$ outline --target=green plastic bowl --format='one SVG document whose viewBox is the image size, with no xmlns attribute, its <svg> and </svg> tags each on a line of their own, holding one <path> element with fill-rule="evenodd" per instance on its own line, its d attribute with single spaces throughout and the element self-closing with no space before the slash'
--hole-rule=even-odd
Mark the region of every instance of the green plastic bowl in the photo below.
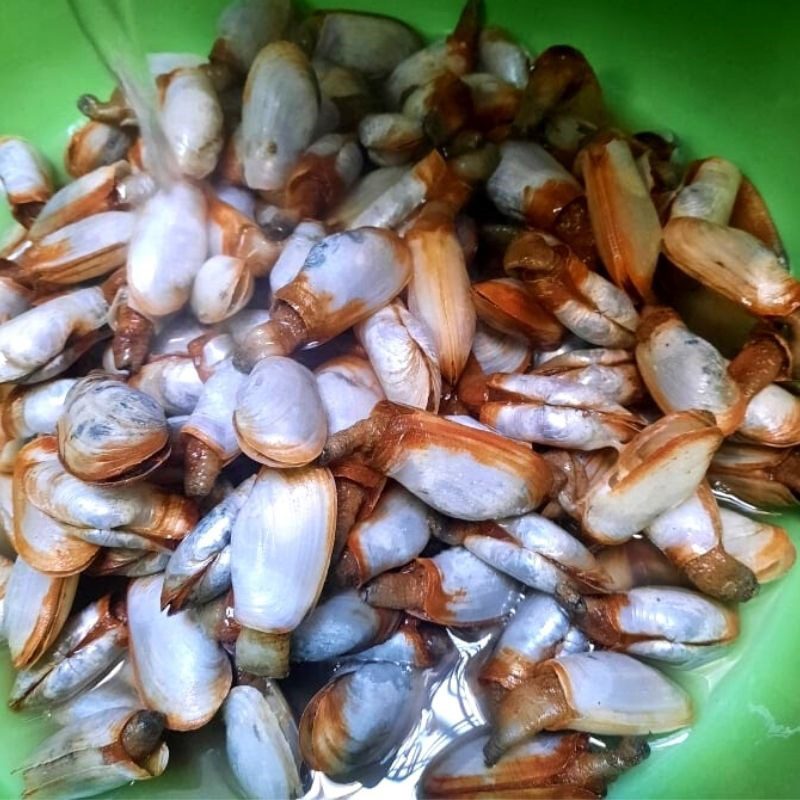
<svg viewBox="0 0 800 800">
<path fill-rule="evenodd" d="M 800 153 L 797 140 L 800 116 L 800 3 L 786 1 L 682 0 L 656 4 L 630 0 L 573 0 L 567 3 L 542 0 L 486 0 L 489 21 L 507 27 L 535 52 L 553 44 L 567 43 L 582 49 L 596 69 L 613 111 L 633 129 L 673 130 L 679 136 L 686 156 L 720 155 L 735 161 L 763 192 L 796 265 L 800 262 Z M 742 634 L 732 656 L 702 672 L 680 677 L 697 701 L 697 723 L 656 749 L 649 760 L 611 786 L 611 798 L 800 798 L 800 640 L 800 566 L 784 580 L 766 588 L 742 610 Z M 0 0 L 0 133 L 19 134 L 35 142 L 61 171 L 67 128 L 80 120 L 74 103 L 81 92 L 108 93 L 112 84 L 81 35 L 64 0 Z M 142 42 L 149 51 L 209 51 L 216 17 L 226 0 L 133 0 L 132 5 Z M 178 741 L 165 776 L 114 792 L 114 797 L 228 797 L 234 793 L 211 738 L 201 733 Z M 43 724 L 11 713 L 0 707 L 0 797 L 18 797 L 22 783 L 12 772 L 40 740 Z M 401 4 L 362 0 L 311 3 L 397 14 L 431 37 L 444 34 L 458 15 L 458 0 L 406 0 Z M 0 697 L 10 688 L 11 672 L 5 652 L 0 663 Z M 785 522 L 796 535 L 800 528 L 796 516 Z M 3 209 L 0 232 L 10 219 Z"/>
</svg>

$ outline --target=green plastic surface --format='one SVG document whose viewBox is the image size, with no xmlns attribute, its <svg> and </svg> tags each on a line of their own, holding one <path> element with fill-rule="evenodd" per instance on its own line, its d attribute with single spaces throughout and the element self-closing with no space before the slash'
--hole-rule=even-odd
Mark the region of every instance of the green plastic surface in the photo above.
<svg viewBox="0 0 800 800">
<path fill-rule="evenodd" d="M 489 20 L 507 27 L 535 52 L 552 44 L 569 43 L 582 49 L 596 69 L 612 109 L 634 129 L 672 130 L 679 135 L 686 156 L 722 155 L 736 162 L 759 186 L 771 208 L 795 264 L 800 264 L 800 157 L 800 3 L 787 1 L 681 0 L 658 4 L 621 0 L 571 0 L 567 2 L 486 0 Z M 697 699 L 697 722 L 677 746 L 657 747 L 649 761 L 620 780 L 610 791 L 611 798 L 800 798 L 800 566 L 787 579 L 767 588 L 742 610 L 742 636 L 731 657 L 701 674 L 681 678 Z M 107 93 L 112 83 L 81 36 L 64 0 L 0 0 L 0 133 L 15 133 L 32 139 L 60 169 L 67 128 L 80 120 L 74 102 L 82 92 Z M 141 39 L 148 50 L 207 52 L 212 41 L 216 15 L 225 0 L 133 0 Z M 179 742 L 163 778 L 114 792 L 114 797 L 229 797 L 231 791 L 207 736 Z M 1 707 L 0 715 L 0 797 L 18 796 L 21 783 L 11 772 L 40 739 L 42 727 Z M 433 37 L 448 31 L 458 13 L 455 0 L 406 0 L 401 4 L 383 4 L 378 0 L 343 0 L 314 6 L 342 6 L 397 14 Z M 11 679 L 6 652 L 0 652 L 0 697 L 5 696 Z M 795 519 L 786 520 L 796 537 L 800 528 Z M 0 232 L 9 219 L 2 210 Z"/>
</svg>

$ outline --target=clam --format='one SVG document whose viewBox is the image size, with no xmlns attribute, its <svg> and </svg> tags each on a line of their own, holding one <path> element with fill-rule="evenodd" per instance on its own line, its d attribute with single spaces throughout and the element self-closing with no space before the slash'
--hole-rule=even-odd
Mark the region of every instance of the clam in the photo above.
<svg viewBox="0 0 800 800">
<path fill-rule="evenodd" d="M 675 197 L 670 208 L 670 218 L 691 217 L 702 219 L 722 225 L 728 225 L 742 180 L 741 172 L 734 164 L 722 158 L 714 157 L 703 160 L 693 166 L 691 178 Z"/>
<path fill-rule="evenodd" d="M 279 797 L 293 800 L 303 794 L 300 766 L 299 734 L 290 709 L 276 683 L 268 681 L 263 692 L 252 686 L 236 686 L 230 692 L 223 707 L 226 733 L 226 751 L 229 763 L 245 797 Z"/>
<path fill-rule="evenodd" d="M 356 451 L 361 452 L 369 466 L 395 480 L 436 510 L 461 519 L 482 520 L 524 513 L 539 505 L 551 487 L 551 473 L 542 459 L 525 446 L 510 441 L 492 432 L 467 427 L 422 411 L 392 405 L 384 401 L 376 406 L 369 418 L 330 437 L 322 453 L 323 462 L 333 463 Z M 475 485 L 481 487 L 479 494 L 474 491 Z"/>
<path fill-rule="evenodd" d="M 479 69 L 494 75 L 519 89 L 524 89 L 528 81 L 529 63 L 529 54 L 509 36 L 508 32 L 498 27 L 487 26 L 482 28 L 479 38 Z"/>
<path fill-rule="evenodd" d="M 521 93 L 517 87 L 503 79 L 491 73 L 483 72 L 475 72 L 464 76 L 462 81 L 469 88 L 472 114 L 472 123 L 480 130 L 485 130 L 491 132 L 498 128 L 503 129 L 513 121 L 519 109 L 521 98 Z"/>
<path fill-rule="evenodd" d="M 356 325 L 356 335 L 366 351 L 386 398 L 391 401 L 431 411 L 437 412 L 441 395 L 441 375 L 437 348 L 428 326 L 408 311 L 400 300 L 395 300 Z"/>
<path fill-rule="evenodd" d="M 553 350 L 560 344 L 565 330 L 553 316 L 542 308 L 522 281 L 510 278 L 500 278 L 473 284 L 471 288 L 472 297 L 479 319 L 494 329 L 507 335 L 528 341 L 536 350 Z"/>
<path fill-rule="evenodd" d="M 115 708 L 93 714 L 70 723 L 45 740 L 20 767 L 27 797 L 82 797 L 105 793 L 135 781 L 147 780 L 162 774 L 166 767 L 169 755 L 168 746 L 161 741 L 164 725 L 164 716 L 155 711 Z"/>
<path fill-rule="evenodd" d="M 684 584 L 686 579 L 673 564 L 659 549 L 644 538 L 633 538 L 620 545 L 601 549 L 596 555 L 597 562 L 609 578 L 607 585 L 611 591 L 624 592 L 639 586 L 672 586 Z"/>
<path fill-rule="evenodd" d="M 241 310 L 251 300 L 254 290 L 253 275 L 247 270 L 245 261 L 240 258 L 224 255 L 217 255 L 206 260 L 198 272 L 193 285 L 190 303 L 192 309 L 199 321 L 206 324 L 219 323 Z"/>
<path fill-rule="evenodd" d="M 768 246 L 777 254 L 781 263 L 787 264 L 788 260 L 780 235 L 764 199 L 758 189 L 747 177 L 743 175 L 729 221 L 731 226 L 751 234 Z"/>
<path fill-rule="evenodd" d="M 133 481 L 142 478 L 162 463 L 169 454 L 168 430 L 163 409 L 152 397 L 100 373 L 80 379 L 71 389 L 66 398 L 64 410 L 57 425 L 59 455 L 68 471 L 82 480 L 97 482 Z"/>
<path fill-rule="evenodd" d="M 380 574 L 404 565 L 420 554 L 427 544 L 432 530 L 436 529 L 440 523 L 435 512 L 401 486 L 395 484 L 385 487 L 380 499 L 369 515 L 357 523 L 350 531 L 341 557 L 334 570 L 334 578 L 339 585 L 358 587 Z"/>
<path fill-rule="evenodd" d="M 679 217 L 669 221 L 663 232 L 663 249 L 668 258 L 686 274 L 754 314 L 771 317 L 786 317 L 800 307 L 800 284 L 790 276 L 774 251 L 750 233 L 703 219 L 688 217 Z"/>
<path fill-rule="evenodd" d="M 463 546 L 496 569 L 542 592 L 572 597 L 576 595 L 576 580 L 580 585 L 593 586 L 603 589 L 606 577 L 589 550 L 574 537 L 555 523 L 535 513 L 529 513 L 521 516 L 489 522 L 454 525 L 458 536 L 463 536 Z"/>
<path fill-rule="evenodd" d="M 96 559 L 87 570 L 87 574 L 91 576 L 120 576 L 132 578 L 155 576 L 163 572 L 170 558 L 170 553 L 162 549 L 151 551 L 143 550 L 139 547 L 132 549 L 120 547 L 103 549 Z"/>
<path fill-rule="evenodd" d="M 604 347 L 627 348 L 632 346 L 639 319 L 632 302 L 624 292 L 596 273 L 590 270 L 574 254 L 570 248 L 548 235 L 527 231 L 518 235 L 511 243 L 504 256 L 504 267 L 507 273 L 529 284 L 538 302 L 558 319 L 561 324 L 584 341 Z"/>
<path fill-rule="evenodd" d="M 311 249 L 325 237 L 325 229 L 322 224 L 312 220 L 301 221 L 285 241 L 282 250 L 269 275 L 270 288 L 274 292 L 291 282 L 301 269 Z"/>
<path fill-rule="evenodd" d="M 40 434 L 55 434 L 57 421 L 63 411 L 66 395 L 78 379 L 73 378 L 59 379 L 28 387 L 16 386 L 2 402 L 2 418 L 0 422 L 4 434 L 11 439 L 19 438 L 24 439 Z"/>
<path fill-rule="evenodd" d="M 599 798 L 604 796 L 606 787 L 622 773 L 640 763 L 649 756 L 649 747 L 643 738 L 623 738 L 616 746 L 593 749 L 588 735 L 580 733 L 540 733 L 529 741 L 512 748 L 494 766 L 486 767 L 482 753 L 490 737 L 487 729 L 477 729 L 460 735 L 430 761 L 420 779 L 419 797 L 431 799 L 460 797 L 489 798 Z"/>
<path fill-rule="evenodd" d="M 330 563 L 336 515 L 336 498 L 333 478 L 327 468 L 307 467 L 294 470 L 262 469 L 245 504 L 237 517 L 231 536 L 231 560 L 232 582 L 235 598 L 235 618 L 243 627 L 268 635 L 275 640 L 271 649 L 282 655 L 271 677 L 282 676 L 288 669 L 288 633 L 295 629 L 317 601 Z"/>
<path fill-rule="evenodd" d="M 387 572 L 377 577 L 366 586 L 365 595 L 367 602 L 378 607 L 398 609 L 439 624 L 460 627 L 486 624 L 499 620 L 511 610 L 519 599 L 518 584 L 482 561 L 464 548 L 458 547 L 446 550 L 431 558 L 417 558 L 399 572 Z"/>
<path fill-rule="evenodd" d="M 673 310 L 663 307 L 650 307 L 642 314 L 642 322 L 637 334 L 636 360 L 641 376 L 651 395 L 665 413 L 696 409 L 713 412 L 717 425 L 725 436 L 738 428 L 744 417 L 746 402 L 733 378 L 728 374 L 727 362 L 713 345 L 690 331 Z"/>
<path fill-rule="evenodd" d="M 197 404 L 184 425 L 182 431 L 186 439 L 185 468 L 185 483 L 186 493 L 191 496 L 203 496 L 209 493 L 222 467 L 236 457 L 240 452 L 233 421 L 233 412 L 239 390 L 246 376 L 234 367 L 228 358 L 214 372 L 205 383 Z"/>
<path fill-rule="evenodd" d="M 33 375 L 57 360 L 69 343 L 91 334 L 106 323 L 108 304 L 101 289 L 97 287 L 90 287 L 59 295 L 20 314 L 0 325 L 0 381 L 4 383 L 24 379 L 31 379 Z M 65 370 L 70 362 L 62 364 Z"/>
<path fill-rule="evenodd" d="M 300 748 L 304 761 L 313 769 L 319 770 L 337 780 L 342 780 L 359 768 L 384 760 L 393 754 L 417 721 L 426 695 L 424 677 L 420 671 L 388 663 L 366 663 L 336 675 L 309 702 L 300 721 Z"/>
<path fill-rule="evenodd" d="M 384 398 L 383 392 L 379 379 L 367 360 L 354 355 L 345 355 L 325 362 L 315 372 L 317 387 L 327 420 L 327 430 L 329 435 L 349 427 L 356 422 L 369 416 L 374 406 Z"/>
<path fill-rule="evenodd" d="M 712 493 L 706 484 L 702 483 L 692 495 L 679 505 L 663 513 L 650 523 L 645 532 L 648 538 L 677 566 L 683 571 L 691 583 L 710 596 L 726 601 L 742 601 L 750 599 L 758 589 L 757 580 L 748 567 L 738 561 L 724 549 L 722 542 L 722 524 L 719 509 Z"/>
<path fill-rule="evenodd" d="M 582 194 L 580 183 L 542 147 L 532 142 L 516 141 L 506 141 L 500 146 L 501 162 L 487 183 L 487 191 L 490 198 L 500 211 L 511 218 L 524 221 L 532 227 L 548 229 L 552 227 L 561 211 Z"/>
<path fill-rule="evenodd" d="M 178 311 L 189 299 L 194 279 L 206 259 L 208 243 L 206 231 L 206 200 L 201 190 L 190 183 L 176 183 L 167 188 L 162 188 L 146 201 L 137 213 L 137 218 L 128 249 L 127 268 L 127 283 L 131 305 L 134 310 L 147 317 L 159 318 Z"/>
<path fill-rule="evenodd" d="M 48 649 L 60 632 L 69 614 L 78 584 L 78 576 L 58 577 L 44 574 L 29 566 L 22 557 L 17 557 L 7 583 L 3 605 L 3 630 L 15 669 L 23 669 L 36 663 Z"/>
<path fill-rule="evenodd" d="M 396 631 L 384 641 L 371 647 L 348 655 L 348 662 L 387 662 L 421 669 L 436 666 L 453 648 L 453 643 L 445 630 L 440 627 L 406 615 Z"/>
<path fill-rule="evenodd" d="M 618 450 L 635 436 L 642 425 L 637 417 L 620 406 L 608 400 L 603 393 L 567 379 L 536 375 L 497 374 L 488 379 L 489 396 L 495 401 L 483 404 L 480 413 L 480 420 L 509 438 L 557 447 L 593 450 L 612 447 Z"/>
<path fill-rule="evenodd" d="M 326 59 L 363 73 L 371 79 L 378 79 L 386 76 L 400 63 L 422 47 L 422 39 L 412 28 L 399 20 L 378 14 L 361 13 L 350 11 L 320 11 L 311 15 L 305 23 L 307 30 L 314 30 L 315 35 L 314 52 L 315 59 Z"/>
<path fill-rule="evenodd" d="M 533 592 L 522 601 L 496 641 L 489 657 L 482 665 L 478 675 L 479 682 L 488 691 L 490 699 L 496 704 L 509 691 L 524 683 L 535 674 L 539 664 L 555 656 L 587 649 L 590 642 L 572 628 L 568 614 L 556 600 L 547 595 Z"/>
<path fill-rule="evenodd" d="M 316 606 L 292 633 L 291 644 L 291 660 L 301 662 L 332 661 L 342 656 L 360 652 L 385 641 L 394 633 L 400 623 L 401 615 L 396 610 L 374 607 L 362 600 L 358 592 L 351 589 L 332 595 Z"/>
<path fill-rule="evenodd" d="M 261 49 L 250 67 L 243 97 L 242 116 L 242 138 L 244 162 L 244 174 L 247 185 L 254 189 L 274 190 L 281 189 L 289 172 L 300 155 L 311 143 L 319 113 L 318 91 L 313 71 L 306 57 L 298 47 L 290 42 L 281 41 L 268 44 Z"/>
<path fill-rule="evenodd" d="M 198 584 L 202 583 L 219 562 L 220 557 L 230 544 L 231 533 L 239 512 L 249 496 L 255 481 L 254 476 L 245 480 L 230 494 L 206 513 L 181 541 L 171 556 L 165 571 L 161 601 L 162 607 L 169 606 L 172 611 L 180 611 L 200 588 Z M 215 594 L 221 594 L 229 588 L 230 578 L 230 567 L 228 550 L 227 579 L 219 581 L 220 585 L 215 585 Z"/>
<path fill-rule="evenodd" d="M 448 71 L 419 86 L 408 93 L 402 104 L 402 115 L 418 124 L 418 129 L 422 135 L 424 144 L 442 146 L 449 142 L 470 120 L 473 110 L 470 88 L 466 82 L 466 76 L 460 76 Z M 376 155 L 380 161 L 380 153 L 369 152 L 374 161 Z"/>
<path fill-rule="evenodd" d="M 516 337 L 503 334 L 478 321 L 472 347 L 472 356 L 486 377 L 495 373 L 514 373 L 524 371 L 530 364 L 532 356 L 532 348 L 524 341 Z M 462 375 L 462 380 L 467 373 L 468 365 Z"/>
<path fill-rule="evenodd" d="M 127 642 L 127 629 L 123 605 L 113 603 L 107 595 L 88 606 L 68 621 L 48 652 L 33 666 L 19 672 L 10 693 L 9 704 L 14 709 L 40 709 L 63 703 L 102 679 L 124 655 Z"/>
<path fill-rule="evenodd" d="M 128 385 L 148 395 L 157 401 L 167 415 L 178 416 L 191 414 L 197 404 L 203 388 L 203 384 L 192 359 L 184 356 L 164 356 L 153 360 L 146 364 L 128 381 Z"/>
<path fill-rule="evenodd" d="M 652 297 L 651 285 L 659 254 L 661 239 L 661 227 L 658 214 L 645 184 L 638 170 L 629 146 L 623 139 L 613 139 L 605 143 L 598 141 L 590 144 L 579 154 L 579 166 L 585 183 L 589 214 L 597 246 L 604 264 L 616 285 L 625 288 L 630 286 L 647 301 Z"/>
<path fill-rule="evenodd" d="M 5 136 L 0 139 L 0 180 L 8 203 L 15 218 L 27 227 L 33 222 L 44 204 L 53 193 L 53 184 L 49 167 L 43 158 L 29 142 L 20 138 Z"/>
<path fill-rule="evenodd" d="M 784 527 L 752 518 L 726 508 L 720 508 L 721 534 L 722 545 L 729 554 L 752 570 L 759 582 L 763 583 L 775 580 L 783 576 L 794 565 L 796 558 L 796 548 Z"/>
<path fill-rule="evenodd" d="M 174 154 L 181 173 L 191 178 L 202 179 L 214 170 L 223 145 L 223 114 L 218 97 L 207 70 L 197 66 L 184 66 L 169 71 L 158 79 L 158 85 L 161 103 L 160 118 L 164 132 Z"/>
<path fill-rule="evenodd" d="M 5 276 L 0 276 L 0 325 L 17 316 L 30 308 L 32 295 L 31 291 L 13 279 Z"/>
<path fill-rule="evenodd" d="M 234 425 L 239 446 L 248 456 L 261 463 L 275 467 L 300 467 L 314 460 L 321 452 L 327 436 L 327 424 L 326 415 L 313 373 L 297 362 L 283 356 L 270 356 L 259 361 L 244 381 L 238 393 L 234 415 Z"/>
<path fill-rule="evenodd" d="M 108 166 L 124 159 L 132 143 L 133 139 L 129 130 L 102 122 L 90 120 L 73 132 L 69 140 L 64 156 L 64 163 L 67 171 L 73 178 L 78 178 L 100 167 Z"/>
<path fill-rule="evenodd" d="M 399 293 L 411 277 L 411 257 L 407 246 L 395 233 L 375 228 L 362 228 L 328 236 L 310 250 L 301 270 L 291 282 L 277 291 L 271 321 L 250 330 L 236 359 L 249 369 L 267 355 L 288 355 L 301 344 L 327 341 L 382 307 Z"/>
<path fill-rule="evenodd" d="M 647 427 L 636 436 L 621 450 L 616 465 L 596 478 L 582 502 L 584 530 L 594 539 L 605 544 L 617 544 L 625 541 L 651 523 L 661 514 L 675 508 L 688 499 L 700 484 L 716 450 L 722 442 L 722 434 L 707 413 L 690 411 L 670 414 Z"/>
<path fill-rule="evenodd" d="M 694 666 L 722 656 L 725 648 L 738 636 L 739 622 L 736 612 L 696 592 L 676 587 L 651 587 L 635 587 L 624 593 L 583 597 L 573 612 L 573 617 L 581 629 L 595 642 L 607 648 L 637 656 L 687 667 Z"/>
<path fill-rule="evenodd" d="M 413 117 L 400 113 L 385 112 L 365 115 L 360 122 L 358 129 L 359 141 L 366 150 L 371 161 L 379 166 L 397 166 L 408 163 L 418 157 L 424 150 L 427 143 L 426 135 L 421 122 Z"/>
<path fill-rule="evenodd" d="M 511 747 L 529 740 L 543 730 L 560 730 L 568 728 L 600 735 L 644 735 L 675 730 L 689 725 L 693 718 L 692 704 L 687 694 L 658 671 L 627 655 L 603 651 L 563 656 L 543 663 L 533 678 L 507 694 L 498 708 L 493 731 L 484 749 L 487 766 L 494 766 Z"/>
<path fill-rule="evenodd" d="M 230 65 L 245 74 L 263 46 L 282 37 L 288 25 L 291 15 L 291 3 L 287 0 L 235 0 L 226 6 L 218 18 L 216 27 L 217 37 L 212 48 L 211 57 L 213 61 Z"/>
<path fill-rule="evenodd" d="M 184 611 L 171 615 L 161 609 L 162 575 L 138 578 L 129 585 L 127 599 L 131 658 L 138 688 L 148 707 L 163 714 L 165 726 L 171 730 L 186 731 L 202 727 L 210 720 L 222 704 L 230 689 L 232 677 L 230 663 L 223 649 L 205 634 L 192 611 Z"/>
<path fill-rule="evenodd" d="M 739 435 L 757 443 L 775 447 L 789 447 L 800 444 L 800 398 L 776 384 L 770 384 L 755 394 L 747 405 L 742 422 L 737 431 Z"/>
</svg>

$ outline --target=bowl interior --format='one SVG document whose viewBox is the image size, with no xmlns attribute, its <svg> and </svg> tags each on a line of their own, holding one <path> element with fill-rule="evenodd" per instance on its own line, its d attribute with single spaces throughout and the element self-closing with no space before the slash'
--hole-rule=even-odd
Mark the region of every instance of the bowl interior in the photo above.
<svg viewBox="0 0 800 800">
<path fill-rule="evenodd" d="M 569 3 L 522 3 L 511 0 L 486 0 L 489 20 L 508 28 L 535 52 L 552 44 L 567 43 L 582 49 L 596 69 L 612 109 L 633 130 L 675 131 L 687 157 L 719 154 L 736 162 L 764 193 L 795 264 L 800 262 L 800 200 L 794 181 L 800 179 L 800 150 L 795 142 L 800 116 L 800 56 L 796 43 L 800 34 L 800 5 L 771 0 L 755 4 L 713 0 L 676 0 L 668 5 L 619 0 L 573 0 Z M 800 736 L 800 693 L 795 689 L 800 661 L 800 635 L 795 618 L 800 602 L 800 567 L 778 584 L 767 587 L 742 610 L 742 635 L 731 656 L 696 673 L 676 676 L 697 699 L 697 722 L 690 730 L 656 743 L 650 760 L 612 785 L 611 798 L 796 797 L 800 794 L 796 736 Z M 67 129 L 80 120 L 74 103 L 81 92 L 108 93 L 111 83 L 80 34 L 64 0 L 4 0 L 0 5 L 0 134 L 15 133 L 33 140 L 60 170 Z M 207 52 L 212 41 L 216 16 L 225 0 L 128 0 L 146 50 Z M 114 792 L 115 797 L 213 797 L 233 795 L 212 736 L 202 733 L 177 741 L 167 773 L 155 783 L 143 783 Z M 41 738 L 42 723 L 15 715 L 0 706 L 0 796 L 18 796 L 22 782 L 12 772 Z M 446 32 L 458 14 L 458 0 L 406 0 L 401 9 L 372 0 L 311 3 L 398 14 L 432 37 Z M 0 654 L 0 696 L 10 688 L 11 674 L 6 651 Z M 799 522 L 794 514 L 783 519 L 798 540 Z M 0 234 L 10 219 L 4 207 L 0 213 Z"/>
</svg>

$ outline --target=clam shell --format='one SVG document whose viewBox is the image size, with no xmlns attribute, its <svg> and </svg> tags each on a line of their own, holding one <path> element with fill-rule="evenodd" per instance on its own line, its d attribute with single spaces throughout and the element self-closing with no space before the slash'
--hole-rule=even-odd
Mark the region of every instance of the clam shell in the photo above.
<svg viewBox="0 0 800 800">
<path fill-rule="evenodd" d="M 342 356 L 326 362 L 315 371 L 318 391 L 326 414 L 328 435 L 344 429 L 369 416 L 376 403 L 384 399 L 383 389 L 369 362 L 356 356 Z"/>
<path fill-rule="evenodd" d="M 243 259 L 225 255 L 213 256 L 206 261 L 198 272 L 193 285 L 190 305 L 199 321 L 205 324 L 212 324 L 220 322 L 237 313 L 250 301 L 254 290 L 254 283 L 252 275 L 247 269 Z"/>
</svg>

